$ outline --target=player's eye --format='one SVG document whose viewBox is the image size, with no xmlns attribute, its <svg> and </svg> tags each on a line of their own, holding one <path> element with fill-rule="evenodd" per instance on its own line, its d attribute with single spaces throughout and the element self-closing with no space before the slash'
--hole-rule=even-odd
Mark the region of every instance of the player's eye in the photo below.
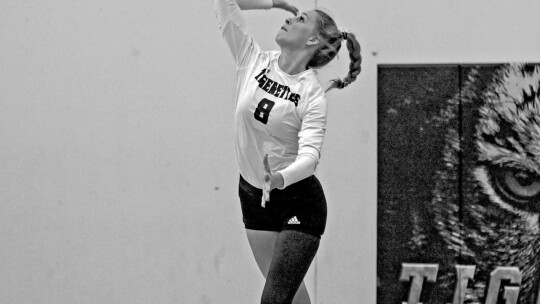
<svg viewBox="0 0 540 304">
<path fill-rule="evenodd" d="M 533 172 L 526 170 L 503 166 L 491 166 L 489 169 L 489 174 L 495 191 L 507 202 L 519 208 L 536 212 L 540 211 L 540 176 Z"/>
<path fill-rule="evenodd" d="M 299 20 L 302 22 L 304 22 L 304 17 L 302 16 L 300 16 Z"/>
</svg>

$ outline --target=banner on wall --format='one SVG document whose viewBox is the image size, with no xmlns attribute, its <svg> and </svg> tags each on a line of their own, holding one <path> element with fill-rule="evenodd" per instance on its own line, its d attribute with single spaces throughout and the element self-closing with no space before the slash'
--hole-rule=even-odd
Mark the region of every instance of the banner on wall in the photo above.
<svg viewBox="0 0 540 304">
<path fill-rule="evenodd" d="M 377 304 L 409 303 L 528 304 L 540 304 L 540 278 L 540 64 L 490 64 L 475 65 L 378 66 L 378 217 L 377 240 Z"/>
</svg>

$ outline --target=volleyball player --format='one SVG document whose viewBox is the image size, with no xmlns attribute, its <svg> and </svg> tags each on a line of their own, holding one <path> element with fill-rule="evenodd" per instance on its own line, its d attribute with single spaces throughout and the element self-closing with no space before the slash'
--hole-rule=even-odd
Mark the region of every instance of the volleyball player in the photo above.
<svg viewBox="0 0 540 304">
<path fill-rule="evenodd" d="M 345 87 L 355 80 L 360 72 L 361 57 L 359 44 L 353 34 L 340 31 L 330 16 L 321 10 L 312 10 L 300 13 L 298 9 L 284 0 L 214 0 L 219 27 L 237 66 L 235 130 L 236 136 L 236 156 L 240 172 L 239 195 L 247 237 L 257 263 L 266 280 L 262 295 L 261 303 L 266 304 L 288 303 L 309 304 L 310 300 L 303 279 L 317 251 L 326 224 L 327 208 L 323 190 L 317 178 L 313 175 L 320 159 L 324 135 L 326 128 L 327 106 L 325 92 L 331 89 Z M 249 34 L 241 10 L 279 8 L 292 13 L 295 17 L 287 18 L 275 36 L 280 51 L 263 51 Z M 315 70 L 324 66 L 336 56 L 343 42 L 347 45 L 351 62 L 345 79 L 334 79 L 325 90 L 319 81 Z"/>
</svg>

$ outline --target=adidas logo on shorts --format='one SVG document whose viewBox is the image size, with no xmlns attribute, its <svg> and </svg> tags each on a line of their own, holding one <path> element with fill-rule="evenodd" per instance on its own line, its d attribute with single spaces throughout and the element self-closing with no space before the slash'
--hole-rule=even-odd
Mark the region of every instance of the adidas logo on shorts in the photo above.
<svg viewBox="0 0 540 304">
<path fill-rule="evenodd" d="M 295 215 L 294 217 L 289 220 L 287 224 L 300 224 L 300 222 Z"/>
</svg>

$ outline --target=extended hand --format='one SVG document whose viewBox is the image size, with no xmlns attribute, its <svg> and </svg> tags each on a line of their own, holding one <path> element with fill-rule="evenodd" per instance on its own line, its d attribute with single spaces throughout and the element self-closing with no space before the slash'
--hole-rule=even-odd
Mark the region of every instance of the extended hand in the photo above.
<svg viewBox="0 0 540 304">
<path fill-rule="evenodd" d="M 268 155 L 266 154 L 263 160 L 264 169 L 263 174 L 263 192 L 261 204 L 262 207 L 265 207 L 266 202 L 270 200 L 270 192 L 274 189 L 283 186 L 284 182 L 282 175 L 279 172 L 274 174 L 271 170 L 268 159 Z"/>
<path fill-rule="evenodd" d="M 296 16 L 298 14 L 299 10 L 294 6 L 290 4 L 285 0 L 273 0 L 273 7 L 275 8 L 279 8 L 290 12 L 294 15 Z"/>
<path fill-rule="evenodd" d="M 272 173 L 269 164 L 268 159 L 268 155 L 266 154 L 263 160 L 264 169 L 263 176 L 263 192 L 261 206 L 265 208 L 266 201 L 270 200 L 271 183 L 272 177 Z"/>
</svg>

